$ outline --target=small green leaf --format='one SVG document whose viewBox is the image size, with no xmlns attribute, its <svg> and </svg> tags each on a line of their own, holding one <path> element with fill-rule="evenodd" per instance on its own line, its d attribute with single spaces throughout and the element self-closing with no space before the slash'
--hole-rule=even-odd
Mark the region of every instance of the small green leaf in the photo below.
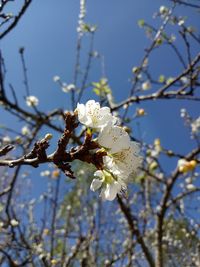
<svg viewBox="0 0 200 267">
<path fill-rule="evenodd" d="M 100 94 L 100 90 L 96 88 L 94 88 L 93 91 L 95 94 L 99 96 Z"/>
<path fill-rule="evenodd" d="M 164 83 L 165 81 L 165 76 L 164 75 L 160 75 L 158 79 L 158 80 L 160 83 Z"/>
<path fill-rule="evenodd" d="M 143 26 L 144 28 L 145 23 L 144 19 L 140 19 L 139 21 L 138 19 L 138 26 L 142 28 Z"/>
<path fill-rule="evenodd" d="M 111 94 L 111 90 L 108 84 L 107 79 L 103 78 L 101 78 L 99 82 L 92 82 L 93 87 L 94 85 L 93 92 L 97 95 L 102 95 L 100 96 L 104 97 L 108 94 Z"/>
</svg>

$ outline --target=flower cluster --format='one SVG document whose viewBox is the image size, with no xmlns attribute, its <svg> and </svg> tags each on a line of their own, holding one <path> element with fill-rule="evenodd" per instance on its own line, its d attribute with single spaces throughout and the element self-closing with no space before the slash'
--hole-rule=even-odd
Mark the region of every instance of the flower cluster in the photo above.
<svg viewBox="0 0 200 267">
<path fill-rule="evenodd" d="M 100 170 L 97 170 L 94 174 L 95 177 L 92 182 L 90 188 L 93 192 L 94 191 L 101 189 L 100 197 L 104 200 L 108 200 L 112 201 L 116 196 L 119 193 L 126 191 L 128 181 L 130 176 L 137 173 L 139 167 L 140 167 L 142 159 L 138 152 L 140 152 L 139 145 L 135 142 L 131 141 L 130 137 L 123 127 L 117 125 L 118 119 L 111 114 L 110 108 L 106 107 L 100 107 L 99 103 L 93 100 L 89 100 L 86 104 L 78 104 L 76 110 L 78 114 L 78 119 L 82 124 L 91 129 L 98 134 L 96 141 L 98 142 L 99 148 L 107 154 L 103 158 L 104 167 Z"/>
</svg>

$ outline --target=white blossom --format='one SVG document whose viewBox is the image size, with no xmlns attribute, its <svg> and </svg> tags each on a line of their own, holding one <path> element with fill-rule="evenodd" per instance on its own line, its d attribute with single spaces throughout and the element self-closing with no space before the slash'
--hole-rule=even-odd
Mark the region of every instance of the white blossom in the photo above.
<svg viewBox="0 0 200 267">
<path fill-rule="evenodd" d="M 68 210 L 68 211 L 72 209 L 72 206 L 71 205 L 67 205 L 66 210 Z"/>
<path fill-rule="evenodd" d="M 159 204 L 157 207 L 156 205 L 156 211 L 159 212 L 160 212 L 162 208 L 161 207 Z"/>
<path fill-rule="evenodd" d="M 168 9 L 169 10 L 166 6 L 160 6 L 159 10 L 160 14 L 164 14 L 168 13 Z"/>
<path fill-rule="evenodd" d="M 62 91 L 66 93 L 71 92 L 69 91 L 75 90 L 75 85 L 73 84 L 69 84 L 63 83 L 62 86 Z"/>
<path fill-rule="evenodd" d="M 39 101 L 37 97 L 31 95 L 31 96 L 26 97 L 26 102 L 27 106 L 32 107 L 33 106 L 37 106 L 39 103 Z"/>
<path fill-rule="evenodd" d="M 105 165 L 114 175 L 118 175 L 121 174 L 125 177 L 128 178 L 132 173 L 135 174 L 137 173 L 139 168 L 141 165 L 142 159 L 140 155 L 139 154 L 140 151 L 139 146 L 136 142 L 130 142 L 130 146 L 115 153 L 111 154 L 109 152 L 108 156 L 104 156 L 103 159 Z"/>
<path fill-rule="evenodd" d="M 12 18 L 13 17 L 13 13 L 10 12 L 6 14 L 7 19 L 8 18 Z"/>
<path fill-rule="evenodd" d="M 104 170 L 102 171 L 99 170 L 94 173 L 94 176 L 98 177 L 94 179 L 93 180 L 90 187 L 91 191 L 95 191 L 101 188 L 101 191 L 100 196 L 103 200 L 107 200 L 111 201 L 115 199 L 116 196 L 122 189 L 126 188 L 126 185 L 124 181 L 118 177 L 117 179 L 110 173 Z"/>
<path fill-rule="evenodd" d="M 170 42 L 175 42 L 176 40 L 176 35 L 172 34 L 171 34 L 170 38 Z"/>
<path fill-rule="evenodd" d="M 185 22 L 185 20 L 184 19 L 180 19 L 178 23 L 179 26 L 182 26 Z"/>
<path fill-rule="evenodd" d="M 182 108 L 180 111 L 180 117 L 182 118 L 186 118 L 188 116 L 187 112 L 185 108 Z"/>
<path fill-rule="evenodd" d="M 185 76 L 184 76 L 180 78 L 180 80 L 183 84 L 187 84 L 189 81 L 189 79 Z"/>
<path fill-rule="evenodd" d="M 101 108 L 99 103 L 94 101 L 95 100 L 90 100 L 84 105 L 85 104 L 80 104 L 78 103 L 76 111 L 78 112 L 78 118 L 81 123 L 88 127 L 95 128 L 96 130 L 100 130 L 109 123 L 115 124 L 113 123 L 115 123 L 117 119 L 111 114 L 110 109 L 109 107 L 103 107 Z"/>
<path fill-rule="evenodd" d="M 56 74 L 53 78 L 54 83 L 55 82 L 58 82 L 60 79 L 61 78 L 57 75 Z"/>
<path fill-rule="evenodd" d="M 196 189 L 195 185 L 194 185 L 190 183 L 191 184 L 187 184 L 186 187 L 187 190 L 192 191 Z"/>
<path fill-rule="evenodd" d="M 12 143 L 10 142 L 12 141 L 11 138 L 9 136 L 4 136 L 2 139 L 3 143 L 6 144 Z"/>
<path fill-rule="evenodd" d="M 40 174 L 42 177 L 47 176 L 51 175 L 50 174 L 50 171 L 48 170 L 44 170 L 46 171 L 42 171 Z"/>
<path fill-rule="evenodd" d="M 191 178 L 193 177 L 187 177 L 185 180 L 186 185 L 187 184 L 191 184 L 193 179 Z"/>
<path fill-rule="evenodd" d="M 120 151 L 123 149 L 128 149 L 130 145 L 130 138 L 127 132 L 121 127 L 117 126 L 113 126 L 109 124 L 106 126 L 105 126 L 99 134 L 98 139 L 97 139 L 99 144 L 103 147 L 107 149 L 108 149 L 109 153 L 115 153 Z"/>
<path fill-rule="evenodd" d="M 23 128 L 22 126 L 21 133 L 24 135 L 29 135 L 30 133 L 30 128 L 29 130 L 28 126 L 24 126 Z"/>
<path fill-rule="evenodd" d="M 19 225 L 19 222 L 17 220 L 13 219 L 11 219 L 10 224 L 14 227 L 15 227 Z"/>
<path fill-rule="evenodd" d="M 100 56 L 98 52 L 99 51 L 93 51 L 92 54 L 92 56 L 96 58 Z"/>
<path fill-rule="evenodd" d="M 179 159 L 177 163 L 177 167 L 181 167 L 185 165 L 187 161 L 185 159 L 181 158 L 182 159 Z"/>
<path fill-rule="evenodd" d="M 200 117 L 199 117 L 191 123 L 191 127 L 193 135 L 194 134 L 198 134 L 200 131 Z"/>
<path fill-rule="evenodd" d="M 22 138 L 20 136 L 16 136 L 15 138 L 15 142 L 18 144 L 22 144 Z"/>
<path fill-rule="evenodd" d="M 145 90 L 143 91 L 151 89 L 151 85 L 150 81 L 145 81 L 147 82 L 143 82 L 142 85 L 142 90 Z"/>
</svg>

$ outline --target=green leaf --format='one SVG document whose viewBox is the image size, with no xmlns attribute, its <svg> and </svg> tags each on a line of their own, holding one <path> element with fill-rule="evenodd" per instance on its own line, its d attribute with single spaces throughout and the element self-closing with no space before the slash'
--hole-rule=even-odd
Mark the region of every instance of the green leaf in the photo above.
<svg viewBox="0 0 200 267">
<path fill-rule="evenodd" d="M 139 21 L 138 19 L 138 26 L 142 28 L 143 26 L 144 28 L 145 23 L 144 19 L 140 19 Z"/>
<path fill-rule="evenodd" d="M 99 96 L 100 94 L 100 90 L 96 88 L 94 88 L 93 91 L 95 94 Z"/>
<path fill-rule="evenodd" d="M 158 79 L 158 80 L 160 83 L 164 83 L 166 79 L 164 75 L 160 75 Z"/>
<path fill-rule="evenodd" d="M 101 78 L 99 82 L 92 82 L 93 87 L 94 85 L 93 91 L 95 94 L 99 96 L 100 94 L 103 98 L 104 97 L 108 94 L 111 94 L 111 90 L 108 84 L 107 79 L 103 78 Z"/>
</svg>

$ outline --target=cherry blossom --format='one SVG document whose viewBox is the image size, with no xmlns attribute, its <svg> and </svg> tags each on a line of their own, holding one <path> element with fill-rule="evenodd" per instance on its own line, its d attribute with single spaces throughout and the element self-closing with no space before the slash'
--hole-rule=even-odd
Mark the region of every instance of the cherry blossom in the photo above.
<svg viewBox="0 0 200 267">
<path fill-rule="evenodd" d="M 39 103 L 39 101 L 37 97 L 31 95 L 31 96 L 26 97 L 26 102 L 27 106 L 32 107 L 33 106 L 37 106 Z"/>
<path fill-rule="evenodd" d="M 131 174 L 135 174 L 139 171 L 138 170 L 141 165 L 142 159 L 140 155 L 139 154 L 140 151 L 139 146 L 136 142 L 130 142 L 130 146 L 128 148 L 122 149 L 122 150 L 112 154 L 107 155 L 109 156 L 104 156 L 103 161 L 104 159 L 104 165 L 114 174 L 118 174 L 120 173 L 127 177 Z"/>
<path fill-rule="evenodd" d="M 78 103 L 76 111 L 78 112 L 78 118 L 81 123 L 88 127 L 93 128 L 100 131 L 101 129 L 109 123 L 115 123 L 117 119 L 111 114 L 110 109 L 109 107 L 103 107 L 101 108 L 99 103 L 94 101 L 95 100 L 90 100 L 84 105 L 85 104 L 80 104 Z"/>
<path fill-rule="evenodd" d="M 116 195 L 123 189 L 127 187 L 126 186 L 125 182 L 121 179 L 119 177 L 115 180 L 114 176 L 110 173 L 104 170 L 103 171 L 99 170 L 94 173 L 94 176 L 98 177 L 94 179 L 93 180 L 90 187 L 91 191 L 95 191 L 101 188 L 101 191 L 100 196 L 103 200 L 107 200 L 111 201 L 115 199 Z"/>
</svg>

